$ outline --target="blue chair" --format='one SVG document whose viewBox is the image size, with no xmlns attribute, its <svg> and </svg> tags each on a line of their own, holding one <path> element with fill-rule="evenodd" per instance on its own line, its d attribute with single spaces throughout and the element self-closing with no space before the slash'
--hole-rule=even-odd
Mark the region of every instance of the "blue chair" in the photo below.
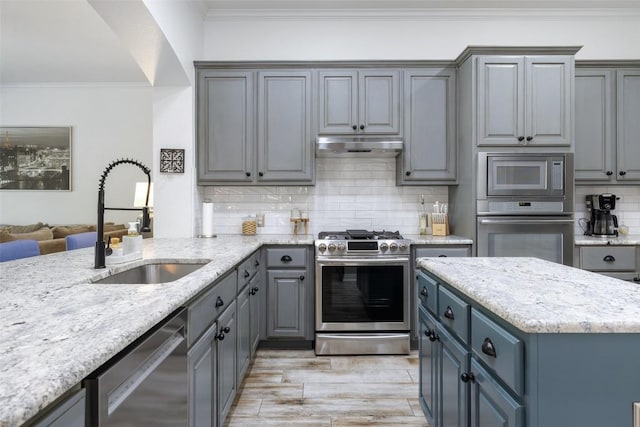
<svg viewBox="0 0 640 427">
<path fill-rule="evenodd" d="M 67 250 L 73 250 L 82 248 L 91 247 L 95 246 L 97 239 L 97 232 L 83 232 L 85 233 L 80 233 L 69 235 L 65 237 Z"/>
<path fill-rule="evenodd" d="M 38 243 L 36 240 L 16 240 L 11 242 L 0 243 L 0 262 L 8 261 L 23 258 L 37 256 L 41 255 Z"/>
</svg>

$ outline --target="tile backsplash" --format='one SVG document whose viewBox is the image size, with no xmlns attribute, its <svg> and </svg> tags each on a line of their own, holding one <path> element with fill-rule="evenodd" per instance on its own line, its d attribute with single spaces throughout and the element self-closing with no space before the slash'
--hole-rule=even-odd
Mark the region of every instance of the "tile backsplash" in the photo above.
<svg viewBox="0 0 640 427">
<path fill-rule="evenodd" d="M 621 199 L 616 201 L 616 207 L 614 213 L 617 217 L 620 225 L 625 224 L 629 229 L 629 234 L 640 235 L 640 185 L 599 186 L 586 186 L 576 185 L 575 196 L 575 201 L 576 205 L 575 212 L 575 217 L 576 221 L 575 230 L 576 236 L 582 235 L 584 232 L 578 223 L 579 218 L 587 218 L 585 203 L 585 199 L 586 195 L 591 194 L 612 193 Z"/>
<path fill-rule="evenodd" d="M 448 202 L 448 186 L 396 186 L 395 158 L 316 158 L 316 186 L 198 186 L 199 200 L 210 199 L 214 205 L 214 232 L 222 234 L 241 234 L 242 219 L 248 215 L 265 214 L 265 226 L 257 229 L 259 234 L 290 234 L 294 229 L 289 217 L 294 207 L 309 213 L 309 233 L 316 235 L 319 231 L 353 229 L 386 230 L 399 231 L 403 234 L 418 234 L 418 213 L 421 208 L 419 195 L 424 195 L 425 205 L 430 206 L 436 201 Z M 201 231 L 201 209 L 195 209 L 199 216 L 196 220 L 197 234 Z"/>
</svg>

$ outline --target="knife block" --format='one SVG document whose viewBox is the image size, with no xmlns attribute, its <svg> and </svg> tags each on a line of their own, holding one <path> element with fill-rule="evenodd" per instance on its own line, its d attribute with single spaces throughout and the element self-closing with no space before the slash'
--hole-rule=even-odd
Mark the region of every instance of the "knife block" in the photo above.
<svg viewBox="0 0 640 427">
<path fill-rule="evenodd" d="M 445 236 L 449 234 L 449 232 L 448 215 L 444 215 L 444 223 L 436 223 L 432 221 L 432 235 L 437 236 Z"/>
</svg>

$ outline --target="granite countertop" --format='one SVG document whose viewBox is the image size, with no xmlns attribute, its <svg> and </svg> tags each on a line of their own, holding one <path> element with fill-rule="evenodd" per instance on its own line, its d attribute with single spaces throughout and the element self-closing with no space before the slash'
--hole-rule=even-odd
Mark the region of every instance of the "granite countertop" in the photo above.
<svg viewBox="0 0 640 427">
<path fill-rule="evenodd" d="M 526 333 L 640 333 L 640 289 L 639 285 L 590 272 L 535 258 L 419 258 L 416 264 L 439 277 L 454 288 Z"/>
<path fill-rule="evenodd" d="M 99 270 L 93 269 L 94 255 L 93 247 L 7 262 L 0 264 L 0 348 L 0 427 L 19 426 L 75 386 L 85 377 L 164 318 L 196 296 L 214 280 L 231 269 L 263 244 L 313 244 L 313 236 L 270 235 L 238 236 L 220 236 L 214 239 L 149 239 L 144 241 L 143 260 Z M 121 270 L 152 261 L 189 262 L 210 262 L 195 272 L 179 280 L 167 284 L 145 285 L 98 285 L 89 282 Z"/>
<path fill-rule="evenodd" d="M 640 235 L 632 235 L 620 236 L 611 238 L 593 237 L 592 236 L 576 235 L 575 238 L 575 245 L 581 246 L 594 245 L 632 245 L 630 246 L 640 245 Z"/>
</svg>

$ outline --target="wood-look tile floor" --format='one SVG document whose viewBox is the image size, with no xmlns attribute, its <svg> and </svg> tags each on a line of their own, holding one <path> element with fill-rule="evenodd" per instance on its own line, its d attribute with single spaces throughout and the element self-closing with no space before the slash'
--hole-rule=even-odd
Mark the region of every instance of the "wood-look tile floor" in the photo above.
<svg viewBox="0 0 640 427">
<path fill-rule="evenodd" d="M 226 427 L 271 426 L 336 427 L 371 426 L 383 426 L 424 427 L 428 426 L 418 401 L 418 375 L 419 363 L 416 351 L 406 356 L 316 356 L 312 350 L 272 350 L 260 349 L 257 354 L 225 424 Z"/>
</svg>

